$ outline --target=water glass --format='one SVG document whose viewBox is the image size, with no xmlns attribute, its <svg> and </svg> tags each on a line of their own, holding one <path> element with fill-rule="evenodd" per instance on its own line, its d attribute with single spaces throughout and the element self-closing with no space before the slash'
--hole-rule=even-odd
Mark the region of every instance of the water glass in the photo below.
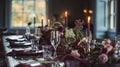
<svg viewBox="0 0 120 67">
<path fill-rule="evenodd" d="M 51 51 L 52 46 L 50 45 L 42 45 L 43 54 L 43 58 L 47 58 L 45 59 L 50 58 L 52 57 L 52 49 Z"/>
<path fill-rule="evenodd" d="M 36 40 L 35 39 L 31 39 L 32 46 L 31 44 L 32 51 L 33 50 L 38 50 L 37 43 L 36 45 Z"/>
<path fill-rule="evenodd" d="M 116 43 L 116 47 L 120 47 L 120 35 L 117 35 L 115 38 Z"/>
<path fill-rule="evenodd" d="M 117 35 L 115 38 L 116 43 L 115 46 L 115 55 L 116 57 L 120 57 L 120 35 Z"/>
</svg>

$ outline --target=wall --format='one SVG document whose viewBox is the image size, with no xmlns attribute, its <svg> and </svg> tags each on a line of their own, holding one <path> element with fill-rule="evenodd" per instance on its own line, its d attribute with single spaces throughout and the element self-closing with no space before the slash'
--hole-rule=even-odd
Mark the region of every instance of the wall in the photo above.
<svg viewBox="0 0 120 67">
<path fill-rule="evenodd" d="M 48 18 L 52 18 L 53 14 L 57 14 L 62 15 L 66 9 L 69 13 L 69 21 L 72 21 L 78 18 L 80 18 L 84 19 L 84 13 L 81 11 L 86 8 L 89 9 L 93 9 L 94 10 L 95 6 L 95 1 L 97 0 L 47 0 L 48 2 L 48 13 L 47 11 L 48 15 Z M 9 6 L 7 6 L 9 2 L 9 0 L 0 0 L 0 27 L 6 27 L 6 25 L 10 23 L 7 22 L 10 20 L 6 19 L 7 16 L 9 15 L 4 13 L 7 11 L 5 10 L 9 8 Z M 117 22 L 116 26 L 117 24 L 116 30 L 118 35 L 120 32 L 120 25 L 119 27 L 120 23 L 120 19 L 119 21 L 120 13 L 120 0 L 117 0 Z M 93 14 L 94 14 L 93 21 L 93 23 L 97 23 L 94 21 L 96 20 L 95 13 L 96 12 L 95 10 Z M 8 13 L 9 11 L 6 12 Z"/>
<path fill-rule="evenodd" d="M 69 18 L 68 16 L 69 19 L 69 22 L 74 21 L 74 20 L 79 18 L 84 19 L 85 19 L 84 15 L 85 16 L 83 12 L 83 9 L 92 9 L 91 6 L 91 1 L 94 1 L 92 0 L 46 0 L 48 3 L 48 13 L 47 11 L 48 15 L 48 19 L 49 17 L 51 19 L 54 14 L 58 14 L 62 16 L 65 16 L 63 15 L 66 10 L 67 10 L 69 14 Z M 10 13 L 9 8 L 10 10 L 9 5 L 9 1 L 11 0 L 0 0 L 0 27 L 5 27 L 10 28 L 6 25 L 9 25 L 9 18 L 7 18 L 9 15 L 9 11 Z"/>
<path fill-rule="evenodd" d="M 80 18 L 84 19 L 84 16 L 83 9 L 90 9 L 90 6 L 92 6 L 88 3 L 91 3 L 90 0 L 89 1 L 87 0 L 52 0 L 52 4 L 51 2 L 52 6 L 51 8 L 52 10 L 52 14 L 58 14 L 62 16 L 63 16 L 63 13 L 67 10 L 69 14 L 69 21 L 71 21 L 75 19 Z M 52 16 L 52 15 L 51 14 L 51 16 Z"/>
<path fill-rule="evenodd" d="M 78 18 L 80 18 L 84 19 L 83 15 L 84 17 L 83 9 L 90 9 L 91 4 L 90 6 L 91 0 L 87 1 L 89 0 L 47 0 L 48 4 L 48 13 L 47 11 L 48 15 L 48 18 L 52 18 L 53 14 L 58 14 L 64 16 L 62 15 L 66 9 L 69 13 L 69 21 L 72 21 Z M 9 1 L 11 0 L 0 0 L 0 27 L 5 27 L 10 28 L 6 25 L 9 25 L 9 18 L 7 18 L 9 15 L 9 11 L 10 13 L 9 8 L 10 10 L 9 6 L 10 8 Z"/>
<path fill-rule="evenodd" d="M 117 29 L 117 34 L 120 34 L 120 0 L 117 0 L 117 25 L 116 23 L 117 28 L 116 31 Z"/>
<path fill-rule="evenodd" d="M 5 11 L 5 0 L 0 0 L 0 27 L 4 27 L 5 25 L 5 13 L 4 15 Z"/>
</svg>

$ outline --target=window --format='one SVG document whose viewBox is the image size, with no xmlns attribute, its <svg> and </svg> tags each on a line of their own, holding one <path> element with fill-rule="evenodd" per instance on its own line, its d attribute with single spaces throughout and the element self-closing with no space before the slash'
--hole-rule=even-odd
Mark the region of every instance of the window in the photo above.
<svg viewBox="0 0 120 67">
<path fill-rule="evenodd" d="M 46 1 L 44 0 L 12 0 L 12 9 L 11 13 L 12 11 L 11 16 L 11 23 L 10 27 L 14 28 L 14 27 L 18 28 L 16 27 L 23 27 L 27 26 L 28 21 L 29 22 L 32 22 L 32 26 L 34 26 L 34 22 L 35 22 L 35 26 L 41 26 L 42 25 L 41 21 L 41 17 L 43 17 L 44 21 L 43 22 L 46 22 Z M 43 24 L 45 25 L 46 23 Z M 35 16 L 35 20 L 34 18 Z"/>
<path fill-rule="evenodd" d="M 116 0 L 110 0 L 109 3 L 109 8 L 110 6 L 109 12 L 110 10 L 109 15 L 109 17 L 110 21 L 109 19 L 110 25 L 110 27 L 109 25 L 110 30 L 115 30 L 116 24 Z"/>
</svg>

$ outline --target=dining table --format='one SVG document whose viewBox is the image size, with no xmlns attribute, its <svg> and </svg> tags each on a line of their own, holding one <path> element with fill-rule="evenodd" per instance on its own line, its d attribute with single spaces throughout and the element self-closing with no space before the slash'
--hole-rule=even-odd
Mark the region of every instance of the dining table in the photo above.
<svg viewBox="0 0 120 67">
<path fill-rule="evenodd" d="M 5 54 L 5 58 L 7 66 L 8 67 L 120 67 L 120 64 L 116 63 L 118 64 L 100 64 L 96 65 L 88 64 L 88 62 L 82 59 L 81 59 L 69 54 L 67 55 L 60 56 L 59 59 L 47 59 L 43 57 L 43 52 L 45 52 L 41 49 L 33 49 L 33 43 L 31 41 L 25 40 L 27 39 L 23 36 L 25 35 L 9 35 L 7 36 L 3 36 L 3 43 Z M 63 59 L 64 57 L 64 61 Z"/>
<path fill-rule="evenodd" d="M 58 65 L 60 66 L 56 65 L 55 66 L 56 62 L 57 62 L 61 63 L 63 62 L 52 60 L 48 60 L 44 59 L 42 55 L 43 51 L 44 50 L 33 50 L 32 46 L 31 48 L 32 43 L 30 41 L 26 41 L 23 36 L 24 35 L 11 35 L 7 36 L 3 36 L 3 42 L 5 54 L 5 58 L 7 66 L 8 67 L 22 67 L 20 66 L 25 67 L 63 67 L 59 65 L 61 64 Z M 16 43 L 11 43 L 14 41 Z M 13 46 L 14 45 L 16 46 Z"/>
</svg>

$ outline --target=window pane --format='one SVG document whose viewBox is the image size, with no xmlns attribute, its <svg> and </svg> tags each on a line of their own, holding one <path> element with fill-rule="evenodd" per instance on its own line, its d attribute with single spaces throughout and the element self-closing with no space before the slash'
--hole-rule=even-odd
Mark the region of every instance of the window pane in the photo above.
<svg viewBox="0 0 120 67">
<path fill-rule="evenodd" d="M 44 5 L 46 5 L 44 0 L 38 1 L 40 0 L 36 1 L 36 7 L 37 5 L 36 9 L 37 11 L 41 11 L 42 9 L 42 12 L 46 12 L 45 11 L 46 6 Z"/>
<path fill-rule="evenodd" d="M 36 9 L 36 13 L 38 20 L 40 20 L 39 22 L 41 23 L 37 23 L 36 25 L 39 24 L 37 25 L 42 25 L 41 22 L 41 21 L 41 16 L 44 16 L 44 21 L 43 21 L 45 26 L 46 22 L 45 24 L 46 20 L 46 4 L 44 0 L 38 1 L 40 0 L 36 0 L 36 7 L 37 5 Z"/>
<path fill-rule="evenodd" d="M 25 0 L 24 3 L 24 12 L 30 12 L 34 10 L 35 10 L 34 1 L 36 0 L 31 0 L 29 1 Z"/>
<path fill-rule="evenodd" d="M 30 22 L 34 23 L 33 16 L 34 13 L 36 17 L 36 26 L 41 26 L 41 16 L 45 17 L 44 18 L 44 22 L 43 20 L 45 26 L 46 22 L 45 24 L 46 18 L 46 1 L 44 0 L 12 0 L 12 8 L 11 23 L 11 27 L 23 27 L 27 26 L 27 23 Z M 32 26 L 34 26 L 33 23 Z"/>
<path fill-rule="evenodd" d="M 22 12 L 22 0 L 21 1 L 19 0 L 13 0 L 12 3 L 12 12 Z"/>
<path fill-rule="evenodd" d="M 112 16 L 111 15 L 110 20 L 111 24 L 110 22 L 110 28 L 113 29 L 114 27 L 114 17 Z"/>
<path fill-rule="evenodd" d="M 20 26 L 24 24 L 22 24 L 23 22 L 23 16 L 22 18 L 23 14 L 21 13 L 14 13 L 16 12 L 12 13 L 12 21 L 11 26 L 14 27 Z"/>
<path fill-rule="evenodd" d="M 111 7 L 110 5 L 111 9 L 111 14 L 115 13 L 114 12 L 114 1 L 111 1 L 111 5 L 110 3 Z"/>
<path fill-rule="evenodd" d="M 110 18 L 110 29 L 115 29 L 116 17 L 115 10 L 116 12 L 115 7 L 115 0 L 111 0 L 110 3 L 110 16 L 109 14 Z"/>
</svg>

